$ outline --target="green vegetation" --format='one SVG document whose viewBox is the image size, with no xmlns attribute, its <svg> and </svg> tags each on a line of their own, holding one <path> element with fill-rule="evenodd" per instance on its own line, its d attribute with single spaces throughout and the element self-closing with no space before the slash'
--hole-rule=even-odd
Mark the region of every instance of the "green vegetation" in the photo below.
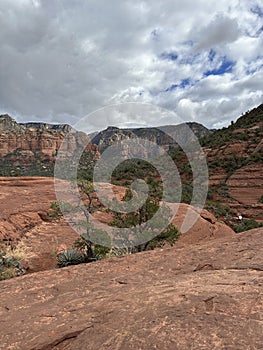
<svg viewBox="0 0 263 350">
<path fill-rule="evenodd" d="M 256 228 L 263 227 L 263 224 L 261 223 L 259 223 L 252 219 L 246 219 L 241 221 L 237 224 L 233 225 L 233 228 L 236 233 L 240 233 L 248 230 Z"/>
<path fill-rule="evenodd" d="M 83 180 L 92 181 L 93 177 L 93 171 L 95 163 L 94 154 L 93 152 L 86 150 L 85 149 L 79 161 L 77 176 L 78 179 Z M 71 157 L 70 158 L 65 167 L 65 174 L 69 174 L 67 169 L 71 169 L 73 163 Z"/>
<path fill-rule="evenodd" d="M 201 139 L 200 142 L 201 146 L 205 147 L 214 148 L 229 144 L 229 142 L 238 141 L 238 140 L 243 141 L 249 141 L 250 137 L 247 132 L 237 130 L 240 129 L 247 129 L 262 121 L 263 111 L 263 103 L 260 106 L 250 111 L 248 111 L 235 122 L 231 124 L 228 128 L 224 128 L 215 131 L 210 135 Z M 261 130 L 255 130 L 256 137 L 258 137 L 258 141 L 260 141 L 260 133 L 262 133 L 262 127 Z"/>
<path fill-rule="evenodd" d="M 71 265 L 75 265 L 86 262 L 85 261 L 85 259 L 84 255 L 83 255 L 75 249 L 67 249 L 67 250 L 59 254 L 57 258 L 57 263 L 58 267 L 65 267 Z"/>
<path fill-rule="evenodd" d="M 93 261 L 102 259 L 106 257 L 110 250 L 111 249 L 102 245 L 92 243 L 90 239 L 91 231 L 93 235 L 95 234 L 97 238 L 99 237 L 102 243 L 110 245 L 111 240 L 110 239 L 110 238 L 106 232 L 102 230 L 96 229 L 90 225 L 88 230 L 86 234 L 82 234 L 79 239 L 75 241 L 74 246 L 74 248 L 81 252 L 85 259 L 85 262 L 91 262 Z"/>
<path fill-rule="evenodd" d="M 55 220 L 59 220 L 63 215 L 63 213 L 73 213 L 78 209 L 76 208 L 68 202 L 66 202 L 59 200 L 60 201 L 55 201 L 51 202 L 49 211 L 48 211 L 46 219 L 49 221 Z"/>
<path fill-rule="evenodd" d="M 262 104 L 256 108 L 252 109 L 253 110 L 248 111 L 238 119 L 234 125 L 235 128 L 248 128 L 253 126 L 254 124 L 259 122 L 262 121 L 263 111 L 263 104 Z"/>
<path fill-rule="evenodd" d="M 79 239 L 74 244 L 72 248 L 58 255 L 57 262 L 59 267 L 83 263 L 87 263 L 112 256 L 135 253 L 147 250 L 151 250 L 157 247 L 161 247 L 165 244 L 173 245 L 180 235 L 177 229 L 171 224 L 157 236 L 153 233 L 161 228 L 166 226 L 167 218 L 170 214 L 170 209 L 164 205 L 160 208 L 159 203 L 161 194 L 158 181 L 153 179 L 149 179 L 150 194 L 143 206 L 134 212 L 125 214 L 117 212 L 111 212 L 114 218 L 110 225 L 119 229 L 124 228 L 130 228 L 130 235 L 138 238 L 142 237 L 143 243 L 136 246 L 130 237 L 119 237 L 117 235 L 111 238 L 107 232 L 95 228 L 90 224 L 84 222 L 80 224 L 82 228 L 86 229 L 86 233 L 81 235 Z M 123 201 L 127 201 L 131 199 L 133 195 L 137 195 L 131 189 L 127 189 Z M 89 190 L 93 190 L 89 183 L 85 182 L 85 187 L 83 183 L 81 188 L 86 194 Z M 154 214 L 161 209 L 161 218 L 153 220 Z M 140 231 L 143 223 L 147 224 L 151 218 L 151 225 L 144 227 L 143 232 Z M 101 244 L 94 244 L 91 240 L 92 235 L 96 240 L 100 239 Z M 53 209 L 57 210 L 58 206 L 53 204 Z M 154 239 L 147 240 L 148 235 Z M 114 248 L 108 248 L 112 246 Z"/>
<path fill-rule="evenodd" d="M 54 160 L 50 160 L 49 156 L 44 156 L 38 150 L 34 150 L 33 156 L 30 156 L 23 154 L 22 149 L 16 149 L 15 151 L 5 156 L 1 157 L 0 162 L 0 176 L 45 176 L 49 177 L 54 175 Z"/>
<path fill-rule="evenodd" d="M 183 203 L 190 204 L 191 202 L 192 197 L 193 187 L 192 185 L 188 183 L 184 183 L 182 186 L 182 193 L 181 202 Z"/>
<path fill-rule="evenodd" d="M 155 194 L 150 192 L 149 196 L 145 202 L 137 211 L 125 214 L 113 212 L 114 219 L 109 225 L 120 228 L 125 228 L 130 227 L 134 235 L 139 235 L 144 233 L 140 232 L 142 224 L 147 223 L 143 230 L 148 232 L 150 236 L 154 230 L 158 230 L 165 225 L 165 223 L 170 214 L 170 210 L 167 206 L 163 205 L 160 208 L 159 202 L 159 198 Z M 180 234 L 174 225 L 170 224 L 167 228 L 154 238 L 150 240 L 145 239 L 146 242 L 137 246 L 133 247 L 133 252 L 138 252 L 156 248 L 162 246 L 166 243 L 173 244 L 178 239 Z M 133 195 L 134 195 L 130 189 L 128 189 L 124 198 L 122 199 L 125 201 L 131 199 Z M 154 220 L 154 216 L 159 209 L 163 212 L 162 219 Z M 136 227 L 139 225 L 138 230 Z"/>
<path fill-rule="evenodd" d="M 87 206 L 87 210 L 90 212 L 92 212 L 93 208 L 92 196 L 92 192 L 94 192 L 94 187 L 92 182 L 88 180 L 84 179 L 78 179 L 78 184 L 79 192 L 83 200 L 87 199 L 88 203 Z"/>
<path fill-rule="evenodd" d="M 218 202 L 208 202 L 205 207 L 205 209 L 206 209 L 212 213 L 213 213 L 216 218 L 224 218 L 224 220 L 228 221 L 235 216 L 235 212 L 233 212 L 230 208 L 230 207 L 223 205 Z"/>
<path fill-rule="evenodd" d="M 155 168 L 148 162 L 144 160 L 138 159 L 131 159 L 123 162 L 116 167 L 113 172 L 112 177 L 113 183 L 120 184 L 120 181 L 125 181 L 126 183 L 135 179 L 141 178 L 142 179 L 149 177 L 153 178 L 158 176 L 159 175 Z"/>
<path fill-rule="evenodd" d="M 50 203 L 50 209 L 47 214 L 47 219 L 50 220 L 56 220 L 62 217 L 63 215 L 59 205 L 59 202 L 55 201 Z"/>
<path fill-rule="evenodd" d="M 73 247 L 57 255 L 57 263 L 58 267 L 63 267 L 71 265 L 75 265 L 83 263 L 88 263 L 105 258 L 107 257 L 109 252 L 110 252 L 110 248 L 99 245 L 92 243 L 89 237 L 90 232 L 89 233 L 81 235 L 79 239 L 75 241 Z M 88 231 L 92 230 L 90 228 Z"/>
<path fill-rule="evenodd" d="M 10 246 L 11 245 L 6 246 L 5 244 L 0 245 L 0 280 L 8 279 L 14 277 L 22 275 L 26 272 L 20 262 L 22 260 L 26 261 L 34 255 L 30 249 L 21 241 L 14 247 Z"/>
<path fill-rule="evenodd" d="M 229 158 L 226 158 L 220 159 L 217 155 L 212 162 L 211 160 L 208 164 L 209 169 L 220 168 L 222 168 L 226 170 L 228 177 L 232 175 L 235 171 L 245 166 L 259 163 L 263 161 L 263 157 L 261 153 L 258 152 L 251 155 L 247 157 L 241 157 L 236 154 L 232 154 Z"/>
<path fill-rule="evenodd" d="M 219 187 L 217 191 L 218 194 L 222 196 L 227 198 L 228 196 L 229 198 L 228 190 L 228 186 L 226 182 L 222 182 L 222 180 L 219 185 Z"/>
<path fill-rule="evenodd" d="M 11 278 L 24 274 L 24 269 L 16 258 L 12 256 L 7 254 L 7 253 L 2 251 L 1 253 L 0 251 L 0 280 L 10 279 Z"/>
<path fill-rule="evenodd" d="M 162 247 L 166 244 L 173 245 L 179 237 L 180 235 L 178 231 L 174 225 L 170 224 L 166 229 L 154 238 L 143 244 L 136 246 L 129 246 L 124 244 L 122 248 L 113 247 L 111 248 L 96 244 L 91 242 L 88 234 L 79 236 L 81 237 L 77 240 L 76 240 L 72 248 L 65 251 L 57 255 L 57 263 L 58 267 L 65 267 L 71 265 L 75 265 L 83 263 L 88 263 L 110 257 L 136 253 L 141 251 L 152 250 L 158 247 Z"/>
</svg>

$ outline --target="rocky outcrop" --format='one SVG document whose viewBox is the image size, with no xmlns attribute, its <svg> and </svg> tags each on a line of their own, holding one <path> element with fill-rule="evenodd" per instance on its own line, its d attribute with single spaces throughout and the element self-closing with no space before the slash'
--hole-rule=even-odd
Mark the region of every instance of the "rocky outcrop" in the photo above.
<svg viewBox="0 0 263 350">
<path fill-rule="evenodd" d="M 230 159 L 234 157 L 241 158 L 245 158 L 257 154 L 262 154 L 263 117 L 263 103 L 261 105 L 246 113 L 239 118 L 227 128 L 215 131 L 212 136 L 208 136 L 203 141 L 204 148 L 209 162 L 213 162 L 217 158 L 222 161 Z"/>
<path fill-rule="evenodd" d="M 214 215 L 210 213 L 206 210 L 202 210 L 195 223 L 188 231 L 182 234 L 176 244 L 184 245 L 187 244 L 194 244 L 199 242 L 203 242 L 208 240 L 212 240 L 224 237 L 232 237 L 235 233 L 230 227 L 223 223 L 218 221 Z M 175 227 L 180 231 L 183 223 L 187 214 L 196 214 L 196 209 L 187 204 L 181 203 L 179 204 L 175 204 L 176 208 L 176 213 L 172 221 Z M 113 220 L 113 218 L 111 214 L 107 212 L 97 210 L 93 215 L 94 218 L 103 223 L 107 224 Z M 167 203 L 171 208 L 175 205 Z M 118 194 L 121 192 L 119 190 Z"/>
<path fill-rule="evenodd" d="M 98 149 L 96 145 L 92 145 L 88 136 L 82 132 L 73 132 L 72 127 L 65 124 L 55 125 L 44 123 L 18 123 L 8 115 L 4 115 L 0 117 L 0 155 L 1 175 L 7 176 L 14 175 L 45 175 L 52 176 L 55 159 L 62 142 L 70 130 L 72 132 L 68 141 L 63 143 L 65 154 L 71 155 L 78 147 L 84 148 L 86 152 L 90 154 L 91 162 L 99 157 Z"/>
<path fill-rule="evenodd" d="M 239 216 L 240 214 L 243 218 L 250 219 L 252 218 L 257 221 L 263 222 L 263 203 L 260 202 L 263 195 L 263 168 L 260 162 L 242 167 L 234 171 L 232 175 L 228 176 L 226 171 L 220 169 L 217 174 L 210 175 L 209 181 L 210 185 L 216 187 L 224 186 L 225 196 L 217 194 L 217 199 L 222 203 L 229 206 Z"/>
<path fill-rule="evenodd" d="M 263 103 L 257 107 L 245 113 L 240 117 L 237 120 L 234 124 L 236 128 L 241 128 L 245 127 L 247 128 L 252 127 L 260 121 L 260 119 L 262 123 L 263 109 Z"/>
<path fill-rule="evenodd" d="M 202 211 L 194 225 L 185 233 L 180 236 L 178 243 L 183 245 L 188 244 L 194 244 L 199 242 L 203 242 L 207 240 L 212 240 L 224 237 L 229 237 L 235 234 L 233 230 L 230 227 L 223 223 L 218 221 L 215 216 L 210 213 L 206 210 L 202 210 Z M 180 203 L 175 217 L 172 222 L 180 231 L 182 225 L 188 211 L 195 212 L 195 208 L 183 203 Z"/>
<path fill-rule="evenodd" d="M 0 156 L 5 156 L 12 153 L 17 150 L 21 154 L 28 152 L 27 154 L 33 153 L 36 151 L 40 154 L 49 156 L 50 157 L 54 157 L 67 133 L 72 130 L 71 126 L 65 124 L 57 125 L 42 123 L 23 123 L 19 124 L 8 115 L 0 116 Z M 91 145 L 88 136 L 82 132 L 73 132 L 68 142 L 64 144 L 65 151 L 73 151 L 78 147 L 87 144 L 88 147 L 95 149 L 96 145 Z"/>
<path fill-rule="evenodd" d="M 79 236 L 63 219 L 47 221 L 47 213 L 49 212 L 51 203 L 56 201 L 56 197 L 53 178 L 29 177 L 11 177 L 9 178 L 0 178 L 0 240 L 1 244 L 16 246 L 18 242 L 22 242 L 23 246 L 27 248 L 31 253 L 29 259 L 25 256 L 24 260 L 28 268 L 28 272 L 50 269 L 56 267 L 56 251 L 60 245 L 64 244 L 70 247 Z"/>
<path fill-rule="evenodd" d="M 19 124 L 14 119 L 7 115 L 2 115 L 0 118 L 0 156 L 3 157 L 17 150 L 32 151 L 30 152 L 37 151 L 44 155 L 53 156 L 55 155 L 65 135 L 71 128 L 69 125 L 54 125 L 42 123 L 25 123 Z"/>
<path fill-rule="evenodd" d="M 220 350 L 261 349 L 263 341 L 262 307 L 263 257 L 263 230 L 257 229 L 230 237 L 208 242 L 201 242 L 192 246 L 166 248 L 119 258 L 107 259 L 99 262 L 23 276 L 7 281 L 0 282 L 1 288 L 0 311 L 1 322 L 0 335 L 0 349 L 29 349 L 48 350 L 102 349 L 185 350 L 193 348 L 198 350 L 209 349 Z"/>
<path fill-rule="evenodd" d="M 15 178 L 0 178 L 0 191 L 1 195 L 0 208 L 0 241 L 8 243 L 8 242 L 13 243 L 22 238 L 34 227 L 42 223 L 41 217 L 37 213 L 43 211 L 48 211 L 51 202 L 56 200 L 54 188 L 54 180 L 50 178 L 32 178 L 28 177 L 22 178 Z"/>
</svg>

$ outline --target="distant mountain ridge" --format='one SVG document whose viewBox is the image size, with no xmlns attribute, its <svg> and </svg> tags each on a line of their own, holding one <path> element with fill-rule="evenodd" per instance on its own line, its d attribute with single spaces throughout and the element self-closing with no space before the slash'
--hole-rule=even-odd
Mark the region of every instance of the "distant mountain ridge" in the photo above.
<svg viewBox="0 0 263 350">
<path fill-rule="evenodd" d="M 7 114 L 3 114 L 5 115 L 0 115 L 0 132 L 6 131 L 10 131 L 12 130 L 24 132 L 28 129 L 46 130 L 51 131 L 58 131 L 69 132 L 72 128 L 70 125 L 66 124 L 51 124 L 43 122 L 35 122 L 19 123 L 13 118 Z"/>
<path fill-rule="evenodd" d="M 140 138 L 148 140 L 154 143 L 167 149 L 176 146 L 179 142 L 179 144 L 183 145 L 193 141 L 195 137 L 198 139 L 209 136 L 212 132 L 201 124 L 194 122 L 190 122 L 177 125 L 167 125 L 158 127 L 136 128 L 120 128 L 111 126 L 104 130 L 99 132 L 92 137 L 92 142 L 98 146 L 100 151 L 104 151 L 107 147 L 113 144 L 114 142 L 122 140 L 126 138 Z"/>
<path fill-rule="evenodd" d="M 167 150 L 173 150 L 179 144 L 184 145 L 192 141 L 195 135 L 205 151 L 210 169 L 210 175 L 217 176 L 223 172 L 222 168 L 240 167 L 239 162 L 244 162 L 252 157 L 261 159 L 263 147 L 262 135 L 263 111 L 263 103 L 257 107 L 245 113 L 228 127 L 218 130 L 209 130 L 201 124 L 194 122 L 176 125 L 166 125 L 158 127 L 136 128 L 121 128 L 110 126 L 106 129 L 89 135 L 82 132 L 74 132 L 66 151 L 71 152 L 79 145 L 88 144 L 88 159 L 96 160 L 104 150 L 115 142 L 128 138 L 146 139 Z M 19 123 L 6 113 L 0 117 L 0 176 L 36 176 L 52 176 L 57 152 L 67 133 L 74 129 L 69 124 L 54 124 L 37 122 Z M 225 177 L 220 175 L 220 181 L 226 181 Z"/>
</svg>

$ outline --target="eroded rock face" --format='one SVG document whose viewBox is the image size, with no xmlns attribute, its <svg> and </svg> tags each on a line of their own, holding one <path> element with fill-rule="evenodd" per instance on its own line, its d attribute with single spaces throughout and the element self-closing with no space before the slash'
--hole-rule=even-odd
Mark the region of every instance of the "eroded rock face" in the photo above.
<svg viewBox="0 0 263 350">
<path fill-rule="evenodd" d="M 0 116 L 0 156 L 4 156 L 13 152 L 18 149 L 29 150 L 27 151 L 37 150 L 44 155 L 53 156 L 55 155 L 66 133 L 71 129 L 69 125 L 53 125 L 41 123 L 29 123 L 19 124 L 14 119 L 7 115 Z"/>
<path fill-rule="evenodd" d="M 0 178 L 0 243 L 9 244 L 15 247 L 20 240 L 26 248 L 32 253 L 27 262 L 29 272 L 55 268 L 56 266 L 56 252 L 59 245 L 66 244 L 70 247 L 79 236 L 62 218 L 61 220 L 47 221 L 47 215 L 51 202 L 57 201 L 55 193 L 53 178 L 31 177 L 12 177 L 8 178 Z"/>
<path fill-rule="evenodd" d="M 195 223 L 187 232 L 182 234 L 179 239 L 178 243 L 183 245 L 188 244 L 193 244 L 199 242 L 203 242 L 207 240 L 212 240 L 224 237 L 232 237 L 235 233 L 230 227 L 223 223 L 218 221 L 213 214 L 209 213 L 207 210 L 203 210 Z M 178 210 L 174 219 L 173 220 L 173 224 L 180 230 L 184 220 L 186 216 L 189 211 L 193 213 L 195 212 L 195 209 L 189 205 L 180 202 Z"/>
<path fill-rule="evenodd" d="M 241 168 L 235 171 L 233 175 L 229 177 L 228 182 L 227 180 L 228 189 L 230 196 L 236 200 L 240 203 L 244 204 L 251 205 L 258 203 L 260 199 L 263 194 L 263 169 L 262 164 L 256 164 L 254 165 L 246 166 Z M 263 204 L 262 207 L 263 210 Z"/>
<path fill-rule="evenodd" d="M 57 125 L 42 123 L 18 123 L 8 115 L 0 116 L 0 141 L 1 175 L 15 175 L 19 174 L 26 175 L 53 175 L 53 168 L 57 153 L 62 143 L 69 131 L 72 131 L 69 138 L 63 144 L 63 150 L 68 157 L 79 147 L 84 148 L 91 155 L 94 160 L 99 157 L 98 147 L 91 144 L 88 136 L 82 132 L 74 132 L 70 126 L 65 124 Z M 26 168 L 29 168 L 28 173 Z"/>
<path fill-rule="evenodd" d="M 234 199 L 236 203 L 231 203 L 232 208 L 234 208 L 238 213 L 244 217 L 249 218 L 253 218 L 259 222 L 263 222 L 263 203 L 261 203 L 261 198 L 263 195 L 263 168 L 261 163 L 259 164 L 251 165 L 243 167 L 235 172 L 232 176 L 230 176 L 227 182 L 229 196 Z"/>
<path fill-rule="evenodd" d="M 0 338 L 1 349 L 43 349 L 71 350 L 80 349 L 142 349 L 187 350 L 193 348 L 199 350 L 213 349 L 217 350 L 228 349 L 236 350 L 245 349 L 261 349 L 263 342 L 263 229 L 256 229 L 235 236 L 183 247 L 172 247 L 118 258 L 114 258 L 94 263 L 28 275 L 11 280 L 0 282 L 1 289 L 0 310 L 1 319 Z"/>
</svg>

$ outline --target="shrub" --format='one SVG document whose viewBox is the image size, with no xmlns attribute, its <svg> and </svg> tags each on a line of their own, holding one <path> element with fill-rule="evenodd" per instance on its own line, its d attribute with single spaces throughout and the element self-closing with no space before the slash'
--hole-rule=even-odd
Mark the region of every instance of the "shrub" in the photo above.
<svg viewBox="0 0 263 350">
<path fill-rule="evenodd" d="M 76 265 L 85 262 L 85 256 L 75 249 L 67 249 L 67 250 L 63 252 L 58 255 L 57 260 L 58 267 L 65 267 L 71 265 Z"/>
<path fill-rule="evenodd" d="M 89 237 L 89 233 L 93 228 L 93 234 L 100 238 L 102 242 L 110 245 L 109 237 L 107 233 L 102 230 L 96 229 L 89 226 L 86 234 L 82 234 L 79 239 L 76 240 L 73 245 L 73 248 L 67 250 L 61 253 L 57 257 L 57 263 L 58 267 L 63 267 L 71 265 L 75 265 L 83 263 L 88 263 L 105 258 L 109 254 L 110 248 L 97 244 L 92 243 Z"/>
<path fill-rule="evenodd" d="M 210 202 L 205 206 L 205 210 L 206 209 L 214 214 L 217 218 L 224 217 L 225 219 L 229 219 L 231 217 L 235 216 L 235 213 L 227 206 L 225 206 L 217 202 Z"/>
<path fill-rule="evenodd" d="M 165 230 L 157 236 L 145 244 L 144 250 L 152 250 L 158 247 L 162 247 L 167 243 L 171 245 L 171 246 L 177 241 L 180 236 L 180 232 L 177 229 L 173 224 L 170 224 L 167 228 L 166 230 Z"/>
<path fill-rule="evenodd" d="M 50 220 L 56 220 L 60 219 L 63 215 L 63 213 L 72 213 L 76 211 L 76 209 L 72 204 L 60 200 L 58 201 L 51 202 L 49 211 L 48 211 L 47 215 L 47 219 Z"/>
<path fill-rule="evenodd" d="M 243 220 L 239 223 L 234 225 L 233 227 L 235 232 L 238 233 L 246 231 L 252 229 L 256 228 L 263 227 L 263 224 L 257 222 L 253 219 L 247 219 Z"/>
<path fill-rule="evenodd" d="M 228 187 L 227 183 L 220 181 L 220 185 L 218 186 L 220 186 L 218 190 L 218 194 L 219 194 L 224 197 L 229 197 L 228 191 Z"/>
<path fill-rule="evenodd" d="M 0 255 L 0 280 L 3 280 L 18 276 L 24 274 L 25 271 L 21 265 L 18 260 L 16 260 L 13 256 L 5 254 L 7 253 L 5 252 L 1 252 Z"/>
<path fill-rule="evenodd" d="M 47 214 L 47 219 L 54 220 L 59 219 L 63 215 L 62 213 L 58 202 L 54 201 L 55 202 L 51 202 L 50 207 L 50 209 Z"/>
</svg>

